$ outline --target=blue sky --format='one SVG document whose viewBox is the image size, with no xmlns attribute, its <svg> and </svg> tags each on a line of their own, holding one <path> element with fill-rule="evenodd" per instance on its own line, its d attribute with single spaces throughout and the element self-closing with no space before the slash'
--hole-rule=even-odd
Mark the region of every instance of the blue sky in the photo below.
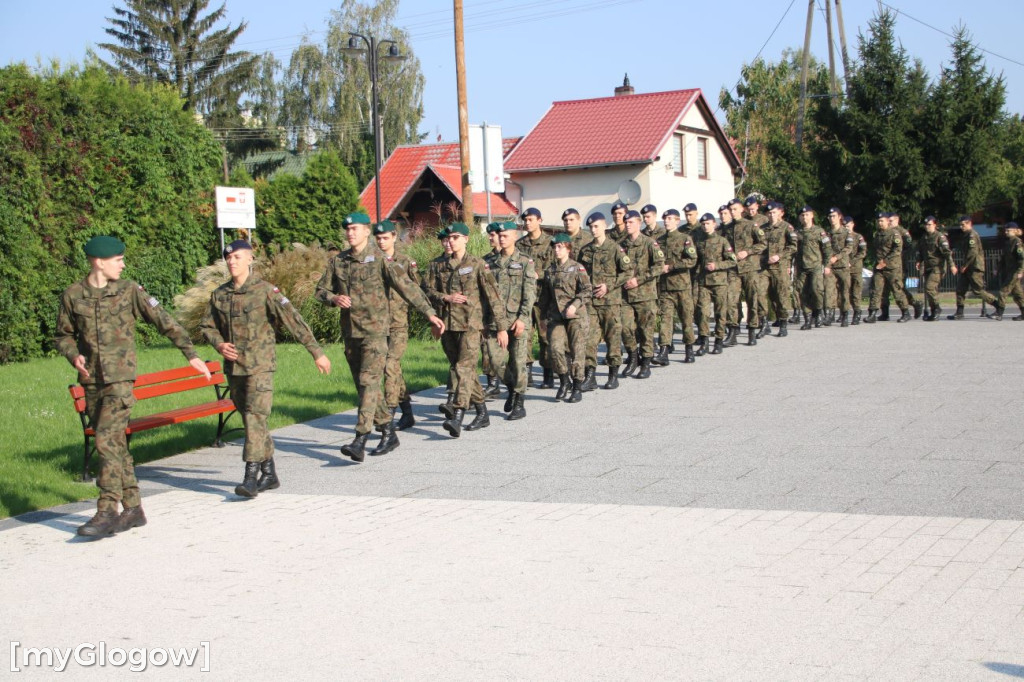
<svg viewBox="0 0 1024 682">
<path fill-rule="evenodd" d="M 627 72 L 637 92 L 699 87 L 715 108 L 720 88 L 734 86 L 741 66 L 759 54 L 774 61 L 784 48 L 801 46 L 808 3 L 796 0 L 719 0 L 715 3 L 663 0 L 464 0 L 470 121 L 502 125 L 505 135 L 525 135 L 555 100 L 608 96 Z M 1012 112 L 1024 112 L 1024 48 L 1018 33 L 1024 22 L 1024 3 L 1005 0 L 976 0 L 968 4 L 951 0 L 887 0 L 886 4 L 898 10 L 897 29 L 903 45 L 934 76 L 949 55 L 947 33 L 962 21 L 980 46 L 1007 59 L 986 53 L 988 68 L 1003 74 L 1007 85 L 1007 108 Z M 112 0 L 0 0 L 0 66 L 14 61 L 81 62 L 87 47 L 105 41 L 106 16 L 112 16 Z M 410 31 L 412 48 L 421 61 L 426 80 L 422 129 L 429 141 L 458 139 L 451 0 L 402 0 L 398 24 Z M 249 24 L 237 47 L 257 52 L 271 51 L 284 62 L 305 32 L 319 42 L 331 9 L 339 5 L 338 0 L 298 0 L 289 4 L 262 0 L 227 0 L 227 15 L 233 25 L 244 18 Z M 878 8 L 876 0 L 846 0 L 842 5 L 851 57 L 856 54 L 857 35 Z M 818 1 L 811 50 L 823 62 L 827 57 L 823 0 Z"/>
</svg>

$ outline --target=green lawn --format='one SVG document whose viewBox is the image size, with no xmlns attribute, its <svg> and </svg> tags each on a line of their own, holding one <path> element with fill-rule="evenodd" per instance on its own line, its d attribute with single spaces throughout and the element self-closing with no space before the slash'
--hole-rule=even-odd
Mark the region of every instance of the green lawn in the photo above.
<svg viewBox="0 0 1024 682">
<path fill-rule="evenodd" d="M 97 497 L 96 485 L 76 481 L 81 469 L 83 443 L 81 425 L 66 386 L 77 378 L 64 358 L 48 358 L 0 367 L 0 512 L 0 518 L 55 505 Z M 332 362 L 332 375 L 319 376 L 309 354 L 299 344 L 278 345 L 278 368 L 275 378 L 274 408 L 269 422 L 272 429 L 354 408 L 357 394 L 340 344 L 325 347 Z M 216 433 L 216 416 L 140 433 L 132 438 L 132 452 L 137 464 L 211 445 Z M 447 380 L 447 364 L 438 342 L 411 340 L 402 366 L 411 392 L 439 385 Z M 132 414 L 136 417 L 214 398 L 211 390 L 198 391 L 141 401 Z M 145 373 L 186 365 L 183 355 L 171 346 L 139 350 L 139 373 Z M 220 357 L 208 346 L 199 349 L 202 358 L 212 361 Z M 241 425 L 236 415 L 230 425 Z"/>
</svg>

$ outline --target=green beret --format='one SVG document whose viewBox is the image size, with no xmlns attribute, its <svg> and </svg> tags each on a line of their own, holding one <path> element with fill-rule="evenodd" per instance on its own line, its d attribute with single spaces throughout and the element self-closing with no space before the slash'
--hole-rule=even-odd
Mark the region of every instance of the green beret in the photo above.
<svg viewBox="0 0 1024 682">
<path fill-rule="evenodd" d="M 85 253 L 88 257 L 103 258 L 108 258 L 125 254 L 126 245 L 121 240 L 115 237 L 99 235 L 91 238 L 83 247 Z"/>
<path fill-rule="evenodd" d="M 500 232 L 502 228 L 500 222 L 490 222 L 486 227 L 486 232 L 491 233 Z"/>
<path fill-rule="evenodd" d="M 572 238 L 567 232 L 559 232 L 554 235 L 552 239 L 552 245 L 556 244 L 561 243 L 571 244 Z"/>
<path fill-rule="evenodd" d="M 467 237 L 470 235 L 469 228 L 465 223 L 460 222 L 456 222 L 449 225 L 447 229 L 448 229 L 449 234 L 460 234 Z"/>
<path fill-rule="evenodd" d="M 395 223 L 389 220 L 383 220 L 374 227 L 373 232 L 376 235 L 397 231 L 397 227 Z"/>
<path fill-rule="evenodd" d="M 449 234 L 448 227 L 443 227 L 437 232 L 437 237 L 439 240 L 447 238 Z"/>
<path fill-rule="evenodd" d="M 370 225 L 371 221 L 368 215 L 364 213 L 350 213 L 342 220 L 342 227 L 346 228 L 351 225 L 355 224 Z"/>
</svg>

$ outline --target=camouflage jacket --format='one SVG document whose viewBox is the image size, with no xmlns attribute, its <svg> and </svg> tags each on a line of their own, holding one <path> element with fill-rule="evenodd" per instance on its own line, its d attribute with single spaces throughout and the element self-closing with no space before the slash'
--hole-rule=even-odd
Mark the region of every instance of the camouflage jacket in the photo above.
<svg viewBox="0 0 1024 682">
<path fill-rule="evenodd" d="M 388 298 L 391 318 L 389 331 L 403 331 L 408 329 L 408 304 L 398 291 L 389 286 L 388 291 Z M 387 258 L 395 268 L 406 274 L 411 282 L 418 288 L 420 284 L 420 277 L 417 264 L 408 255 L 396 250 L 393 256 Z"/>
<path fill-rule="evenodd" d="M 472 330 L 483 331 L 485 327 L 485 319 L 494 329 L 507 330 L 510 326 L 504 301 L 499 295 L 496 282 L 486 263 L 480 258 L 466 252 L 460 262 L 445 254 L 431 261 L 428 273 L 423 282 L 423 287 L 430 299 L 438 309 L 439 315 L 444 321 L 448 331 L 459 332 Z M 468 299 L 466 303 L 451 303 L 443 300 L 444 296 L 455 293 L 464 294 Z"/>
<path fill-rule="evenodd" d="M 724 237 L 716 232 L 710 234 L 705 234 L 695 245 L 698 252 L 698 274 L 699 283 L 703 286 L 715 286 L 728 284 L 728 278 L 730 270 L 735 270 L 736 266 L 735 254 L 729 241 Z M 707 265 L 712 263 L 716 266 L 714 271 L 707 271 Z"/>
<path fill-rule="evenodd" d="M 72 364 L 79 354 L 85 357 L 85 366 L 91 376 L 79 379 L 82 384 L 104 384 L 125 381 L 134 381 L 137 375 L 137 364 L 135 338 L 135 322 L 140 318 L 152 324 L 178 348 L 189 361 L 198 357 L 186 331 L 142 286 L 127 280 L 110 281 L 103 289 L 92 288 L 84 279 L 70 286 L 62 293 L 54 341 L 54 348 Z"/>
<path fill-rule="evenodd" d="M 622 302 L 622 287 L 633 274 L 632 263 L 622 247 L 610 238 L 606 238 L 602 245 L 595 240 L 586 245 L 575 260 L 585 267 L 591 280 L 592 286 L 603 284 L 607 285 L 608 291 L 603 298 L 592 298 L 591 304 L 598 307 L 618 305 Z"/>
<path fill-rule="evenodd" d="M 765 214 L 758 213 L 749 218 L 755 225 L 763 229 L 767 228 L 768 224 L 770 223 L 770 219 Z"/>
<path fill-rule="evenodd" d="M 903 240 L 898 230 L 894 228 L 888 229 L 880 229 L 875 233 L 874 243 L 876 263 L 884 261 L 885 267 L 881 269 L 888 271 L 902 271 L 902 258 Z"/>
<path fill-rule="evenodd" d="M 537 274 L 541 279 L 547 266 L 554 258 L 552 246 L 552 237 L 546 233 L 541 232 L 539 239 L 533 240 L 528 233 L 516 240 L 515 248 L 521 253 L 534 261 Z"/>
<path fill-rule="evenodd" d="M 678 230 L 674 230 L 666 235 L 663 250 L 665 257 L 665 263 L 669 268 L 668 272 L 661 276 L 661 288 L 665 291 L 691 290 L 691 272 L 697 262 L 697 249 L 691 237 L 685 233 Z"/>
<path fill-rule="evenodd" d="M 234 344 L 239 356 L 236 361 L 225 360 L 225 373 L 234 377 L 276 371 L 276 354 L 275 331 L 283 327 L 317 359 L 323 352 L 309 327 L 288 299 L 273 285 L 260 279 L 256 275 L 251 275 L 239 288 L 230 280 L 212 292 L 206 313 L 199 327 L 205 341 L 215 348 L 225 342 Z"/>
<path fill-rule="evenodd" d="M 654 229 L 650 229 L 645 226 L 640 232 L 652 240 L 656 243 L 660 243 L 666 235 L 667 231 L 665 227 L 657 224 Z"/>
<path fill-rule="evenodd" d="M 848 228 L 841 226 L 829 232 L 830 244 L 832 251 L 832 256 L 836 256 L 836 260 L 830 267 L 836 269 L 845 269 L 850 267 L 850 254 L 855 250 L 856 244 L 855 238 Z"/>
<path fill-rule="evenodd" d="M 999 271 L 1001 281 L 1004 286 L 1010 283 L 1020 275 L 1024 270 L 1024 245 L 1019 237 L 1011 237 L 1007 241 L 1003 249 Z"/>
<path fill-rule="evenodd" d="M 851 234 L 855 241 L 855 246 L 850 255 L 850 260 L 851 268 L 862 268 L 868 251 L 867 242 L 863 235 L 851 230 Z"/>
<path fill-rule="evenodd" d="M 636 288 L 624 290 L 625 302 L 632 303 L 657 300 L 657 284 L 662 272 L 665 258 L 664 254 L 654 241 L 640 233 L 634 241 L 627 237 L 622 245 L 633 266 L 638 285 Z"/>
<path fill-rule="evenodd" d="M 985 270 L 985 259 L 980 237 L 973 229 L 962 233 L 959 244 L 963 261 L 962 269 L 965 273 Z"/>
<path fill-rule="evenodd" d="M 506 258 L 499 253 L 487 255 L 484 260 L 495 279 L 499 297 L 504 303 L 509 326 L 520 320 L 528 329 L 531 324 L 532 309 L 536 301 L 537 295 L 538 278 L 533 259 L 514 249 L 512 254 Z"/>
<path fill-rule="evenodd" d="M 918 241 L 917 248 L 916 263 L 922 264 L 924 270 L 930 272 L 943 269 L 948 264 L 952 264 L 952 254 L 948 239 L 944 233 L 937 230 L 931 233 L 926 232 Z"/>
<path fill-rule="evenodd" d="M 592 295 L 591 283 L 584 266 L 571 259 L 560 265 L 555 259 L 547 268 L 542 284 L 541 305 L 547 319 L 554 322 L 568 321 L 562 313 L 571 305 L 575 306 L 577 319 L 587 320 L 587 310 L 586 306 Z"/>
<path fill-rule="evenodd" d="M 797 231 L 798 241 L 797 251 L 794 260 L 794 264 L 797 271 L 811 271 L 826 266 L 832 253 L 830 237 L 826 231 L 815 225 L 806 228 L 802 228 Z"/>
<path fill-rule="evenodd" d="M 748 254 L 746 258 L 737 261 L 737 272 L 743 274 L 758 272 L 762 269 L 762 260 L 761 255 L 767 248 L 766 239 L 763 229 L 757 225 L 753 220 L 742 219 L 734 222 L 732 246 L 736 254 L 745 250 Z"/>
<path fill-rule="evenodd" d="M 766 269 L 772 270 L 789 269 L 793 257 L 797 250 L 798 242 L 798 236 L 795 228 L 787 222 L 781 220 L 776 224 L 764 227 L 767 247 L 763 255 Z M 769 257 L 779 255 L 779 260 L 774 263 L 769 262 Z"/>
<path fill-rule="evenodd" d="M 404 271 L 394 266 L 374 243 L 368 242 L 363 251 L 357 254 L 350 248 L 331 258 L 323 275 L 317 285 L 316 298 L 327 305 L 334 306 L 333 296 L 342 295 L 351 297 L 351 308 L 340 308 L 341 327 L 344 338 L 360 338 L 388 335 L 392 318 L 388 304 L 392 289 L 427 318 L 436 314 L 426 298 Z"/>
<path fill-rule="evenodd" d="M 581 252 L 583 247 L 592 242 L 594 238 L 592 234 L 588 231 L 580 229 L 575 236 L 572 236 L 571 248 L 572 258 L 578 260 L 578 257 Z"/>
</svg>

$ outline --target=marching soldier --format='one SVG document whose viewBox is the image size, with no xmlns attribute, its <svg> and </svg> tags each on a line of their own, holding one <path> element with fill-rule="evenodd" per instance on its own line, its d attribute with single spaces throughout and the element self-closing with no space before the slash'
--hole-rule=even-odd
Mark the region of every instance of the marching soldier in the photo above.
<svg viewBox="0 0 1024 682">
<path fill-rule="evenodd" d="M 607 236 L 617 242 L 621 242 L 626 237 L 625 220 L 625 215 L 628 209 L 625 203 L 617 201 L 610 207 L 610 212 L 613 222 L 611 229 L 607 232 Z"/>
<path fill-rule="evenodd" d="M 549 343 L 553 366 L 559 378 L 559 388 L 555 399 L 575 403 L 582 401 L 582 385 L 584 378 L 584 361 L 586 354 L 587 335 L 589 330 L 586 302 L 591 296 L 591 284 L 584 267 L 571 258 L 571 238 L 566 232 L 553 236 L 554 260 L 549 264 L 543 280 L 540 298 L 547 314 Z M 571 357 L 571 367 L 566 357 Z"/>
<path fill-rule="evenodd" d="M 590 330 L 585 363 L 585 384 L 593 380 L 597 364 L 597 350 L 602 338 L 606 345 L 606 363 L 608 367 L 608 379 L 603 388 L 614 389 L 618 387 L 618 371 L 622 361 L 621 352 L 621 330 L 620 307 L 622 300 L 623 286 L 632 275 L 632 263 L 622 247 L 606 235 L 607 226 L 603 213 L 597 212 L 588 215 L 587 224 L 595 238 L 581 250 L 577 260 L 587 269 L 592 285 L 593 296 L 588 303 L 588 314 L 590 318 Z"/>
<path fill-rule="evenodd" d="M 551 237 L 542 230 L 542 216 L 539 210 L 531 207 L 526 209 L 521 216 L 527 233 L 516 242 L 516 248 L 527 257 L 533 260 L 539 278 L 543 277 L 543 273 L 553 257 L 551 246 Z M 554 388 L 554 383 L 547 338 L 547 328 L 544 313 L 539 304 L 535 304 L 532 315 L 533 327 L 538 332 L 539 348 L 539 361 L 543 370 L 543 378 L 541 383 L 537 384 L 537 388 Z M 532 340 L 530 346 L 531 358 L 529 364 L 532 369 Z"/>
<path fill-rule="evenodd" d="M 814 224 L 814 209 L 804 205 L 799 214 L 801 226 L 798 232 L 798 245 L 794 260 L 796 275 L 796 284 L 803 307 L 803 324 L 800 330 L 809 330 L 813 327 L 820 327 L 823 302 L 823 293 L 822 278 L 831 271 L 827 264 L 831 255 L 831 240 L 826 232 Z"/>
<path fill-rule="evenodd" d="M 697 251 L 692 238 L 687 234 L 676 227 L 679 221 L 678 211 L 671 209 L 663 215 L 667 232 L 661 248 L 666 257 L 659 285 L 661 289 L 659 304 L 662 317 L 659 336 L 661 347 L 655 361 L 664 365 L 669 364 L 670 343 L 673 336 L 674 316 L 677 312 L 682 323 L 685 348 L 684 363 L 691 363 L 695 361 L 693 345 L 695 340 L 693 327 L 694 321 L 694 306 L 691 273 L 697 262 Z"/>
<path fill-rule="evenodd" d="M 767 247 L 765 252 L 767 265 L 768 287 L 767 295 L 770 305 L 775 311 L 779 328 L 778 337 L 788 336 L 788 306 L 790 299 L 790 270 L 792 266 L 792 259 L 797 250 L 798 239 L 795 228 L 783 219 L 785 207 L 777 201 L 767 203 L 769 222 L 765 230 Z"/>
<path fill-rule="evenodd" d="M 579 254 L 584 246 L 593 239 L 592 235 L 586 231 L 582 229 L 582 223 L 580 213 L 574 208 L 568 208 L 563 212 L 562 217 L 563 225 L 566 232 L 571 238 L 572 252 L 574 256 Z"/>
<path fill-rule="evenodd" d="M 644 225 L 641 233 L 657 243 L 663 237 L 666 232 L 666 228 L 658 225 L 658 219 L 657 208 L 652 204 L 647 204 L 642 208 L 640 212 Z"/>
<path fill-rule="evenodd" d="M 266 424 L 272 408 L 273 375 L 276 368 L 275 332 L 284 326 L 312 355 L 321 374 L 329 374 L 331 365 L 305 321 L 278 288 L 251 273 L 253 254 L 250 244 L 243 240 L 236 240 L 224 248 L 224 257 L 231 279 L 213 292 L 200 329 L 205 340 L 225 358 L 224 372 L 228 379 L 231 398 L 244 423 L 245 435 L 243 454 L 245 469 L 243 482 L 234 489 L 240 497 L 253 498 L 259 493 L 278 488 L 280 484 L 273 456 L 275 448 Z"/>
<path fill-rule="evenodd" d="M 1002 253 L 999 271 L 1001 283 L 999 295 L 996 304 L 995 310 L 989 317 L 996 320 L 1001 320 L 1005 310 L 1007 298 L 1011 296 L 1018 307 L 1021 314 L 1012 318 L 1016 321 L 1024 320 L 1024 293 L 1021 286 L 1021 280 L 1024 275 L 1024 245 L 1020 239 L 1021 230 L 1016 222 L 1008 222 L 1004 227 L 1007 240 Z"/>
<path fill-rule="evenodd" d="M 849 327 L 848 317 L 850 305 L 849 298 L 849 282 L 850 254 L 856 249 L 856 241 L 853 235 L 843 224 L 842 220 L 843 216 L 841 210 L 833 207 L 827 215 L 830 225 L 829 235 L 831 243 L 832 254 L 829 259 L 831 274 L 826 277 L 826 281 L 831 281 L 835 306 L 830 302 L 830 320 L 834 310 L 838 306 L 841 327 Z"/>
<path fill-rule="evenodd" d="M 622 306 L 625 315 L 635 327 L 637 337 L 633 347 L 632 361 L 623 372 L 621 376 L 631 376 L 630 365 L 635 369 L 636 358 L 640 358 L 640 369 L 635 378 L 642 379 L 649 378 L 651 361 L 654 356 L 654 336 L 657 311 L 657 281 L 663 271 L 664 254 L 653 241 L 640 232 L 641 217 L 636 211 L 628 211 L 625 220 L 627 236 L 622 245 L 634 268 L 634 275 L 624 284 L 626 305 Z"/>
<path fill-rule="evenodd" d="M 481 364 L 488 384 L 484 389 L 485 400 L 489 400 L 499 395 L 507 365 L 507 353 L 497 343 L 497 331 L 492 318 L 482 334 L 482 351 Z M 492 250 L 482 258 L 490 270 L 495 274 L 495 266 L 500 253 L 499 229 L 502 223 L 498 222 L 492 222 L 486 226 L 486 233 Z"/>
<path fill-rule="evenodd" d="M 698 239 L 702 231 L 699 219 L 698 207 L 693 203 L 687 203 L 683 209 L 683 215 L 686 221 L 679 229 L 683 231 L 695 241 Z"/>
<path fill-rule="evenodd" d="M 716 232 L 716 221 L 712 214 L 706 213 L 700 218 L 705 236 L 695 244 L 699 254 L 697 268 L 700 287 L 707 292 L 708 302 L 704 309 L 707 315 L 709 305 L 714 305 L 715 325 L 715 344 L 709 354 L 719 354 L 723 352 L 729 303 L 728 286 L 728 272 L 736 268 L 736 262 L 732 247 L 727 240 Z M 703 351 L 707 352 L 708 339 L 705 335 Z"/>
<path fill-rule="evenodd" d="M 903 239 L 899 232 L 893 228 L 887 214 L 879 213 L 878 228 L 874 240 L 876 263 L 872 281 L 872 295 L 869 307 L 869 316 L 865 319 L 865 323 L 874 323 L 879 319 L 877 313 L 889 287 L 901 311 L 900 323 L 909 321 L 911 317 L 909 310 L 910 303 L 904 290 L 902 266 L 902 257 Z"/>
<path fill-rule="evenodd" d="M 742 299 L 746 304 L 747 312 L 748 346 L 756 345 L 756 335 L 761 326 L 759 315 L 762 296 L 761 286 L 762 282 L 762 256 L 767 246 L 763 229 L 753 221 L 742 215 L 742 207 L 736 199 L 729 207 L 734 216 L 733 239 L 733 247 L 736 258 Z"/>
<path fill-rule="evenodd" d="M 757 340 L 769 334 L 771 328 L 767 292 L 769 277 L 764 259 L 762 257 L 762 268 L 760 272 L 761 279 L 758 312 L 761 322 L 761 326 L 756 335 Z M 757 195 L 751 194 L 744 201 L 745 217 L 754 222 L 757 227 L 766 230 L 769 223 L 769 218 L 760 212 L 760 201 Z"/>
<path fill-rule="evenodd" d="M 742 282 L 737 270 L 732 268 L 728 273 L 729 285 L 728 292 L 730 304 L 727 311 L 728 325 L 728 332 L 724 343 L 725 347 L 736 346 L 742 313 L 741 306 Z M 719 210 L 723 222 L 717 232 L 727 240 L 735 252 L 734 234 L 737 220 L 742 217 L 743 213 L 742 203 L 735 197 L 724 206 L 725 215 Z"/>
<path fill-rule="evenodd" d="M 392 321 L 389 303 L 390 290 L 395 291 L 429 320 L 437 335 L 444 331 L 445 326 L 423 294 L 406 274 L 393 265 L 370 238 L 370 218 L 361 212 L 347 215 L 343 222 L 349 247 L 330 260 L 316 287 L 316 298 L 326 305 L 340 308 L 340 321 L 346 359 L 360 399 L 354 441 L 341 447 L 341 453 L 357 462 L 364 461 L 366 440 L 375 426 L 382 434 L 381 444 L 392 449 L 398 442 L 393 436 L 394 425 L 391 413 L 385 408 L 381 382 L 388 354 L 388 336 Z"/>
<path fill-rule="evenodd" d="M 973 229 L 972 219 L 968 215 L 964 215 L 959 218 L 962 234 L 959 245 L 962 257 L 962 265 L 958 268 L 955 264 L 951 268 L 951 272 L 955 275 L 959 274 L 956 293 L 956 312 L 946 317 L 950 320 L 961 320 L 964 316 L 964 307 L 966 296 L 968 291 L 981 298 L 984 303 L 995 306 L 997 298 L 985 290 L 985 259 L 980 238 Z"/>
<path fill-rule="evenodd" d="M 843 224 L 850 232 L 854 239 L 855 245 L 850 255 L 849 284 L 849 299 L 853 312 L 851 325 L 859 325 L 861 320 L 863 278 L 862 271 L 868 248 L 864 236 L 855 231 L 856 225 L 854 220 L 850 215 L 843 218 Z"/>
<path fill-rule="evenodd" d="M 76 531 L 79 536 L 104 537 L 146 524 L 132 458 L 127 445 L 126 429 L 135 400 L 133 389 L 137 366 L 135 336 L 136 321 L 140 318 L 153 325 L 180 350 L 194 369 L 209 380 L 211 375 L 206 365 L 197 355 L 187 333 L 141 285 L 120 278 L 124 268 L 125 244 L 113 236 L 94 236 L 82 247 L 90 263 L 90 272 L 84 279 L 71 285 L 62 293 L 53 346 L 78 372 L 79 381 L 85 392 L 86 412 L 95 434 L 95 448 L 100 461 L 96 484 L 100 491 L 96 514 Z"/>
<path fill-rule="evenodd" d="M 937 222 L 935 216 L 927 216 L 924 220 L 924 227 L 925 233 L 917 244 L 916 269 L 920 272 L 919 276 L 924 280 L 924 300 L 925 305 L 924 320 L 929 321 L 936 321 L 941 313 L 938 297 L 940 282 L 946 271 L 947 266 L 953 266 L 951 249 L 946 235 L 937 230 Z"/>
<path fill-rule="evenodd" d="M 516 245 L 518 233 L 514 222 L 500 222 L 494 224 L 500 247 L 499 254 L 487 264 L 495 278 L 499 298 L 504 302 L 505 312 L 509 322 L 507 360 L 503 377 L 509 392 L 503 408 L 508 420 L 518 420 L 527 416 L 523 401 L 530 382 L 528 365 L 532 341 L 531 318 L 537 296 L 537 286 L 538 278 L 533 259 L 518 251 Z M 492 325 L 497 330 L 496 323 L 492 319 Z M 495 330 L 495 344 L 497 347 L 497 336 Z"/>
</svg>

